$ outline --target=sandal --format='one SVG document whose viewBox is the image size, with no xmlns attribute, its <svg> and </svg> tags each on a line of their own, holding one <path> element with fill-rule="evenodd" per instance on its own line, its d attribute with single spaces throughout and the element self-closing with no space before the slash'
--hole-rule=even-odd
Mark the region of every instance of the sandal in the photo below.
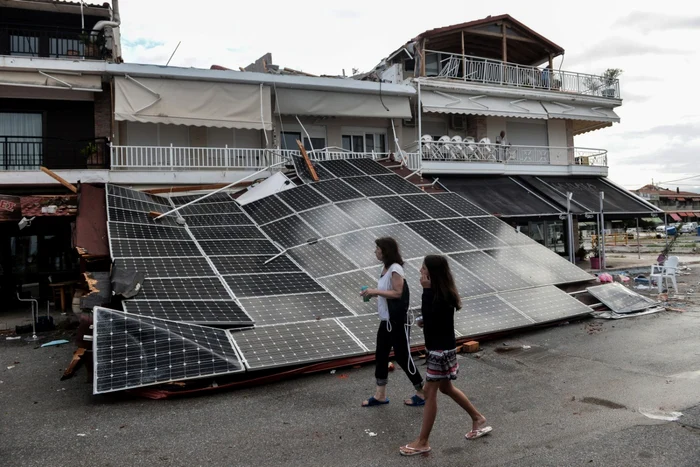
<svg viewBox="0 0 700 467">
<path fill-rule="evenodd" d="M 411 402 L 404 401 L 404 404 L 408 406 L 424 406 L 425 404 L 425 399 L 420 398 L 419 396 L 414 394 L 410 399 Z"/>
<path fill-rule="evenodd" d="M 362 407 L 369 407 L 381 405 L 385 405 L 389 403 L 389 399 L 388 398 L 384 401 L 380 401 L 378 400 L 373 396 L 367 400 L 367 404 L 362 403 Z"/>
</svg>

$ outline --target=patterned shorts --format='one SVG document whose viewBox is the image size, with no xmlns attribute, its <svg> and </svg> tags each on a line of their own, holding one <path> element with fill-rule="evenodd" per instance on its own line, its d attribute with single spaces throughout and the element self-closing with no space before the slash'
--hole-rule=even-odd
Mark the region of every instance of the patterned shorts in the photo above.
<svg viewBox="0 0 700 467">
<path fill-rule="evenodd" d="M 455 350 L 441 351 L 429 351 L 427 359 L 426 381 L 440 381 L 445 379 L 456 380 L 459 369 Z"/>
</svg>

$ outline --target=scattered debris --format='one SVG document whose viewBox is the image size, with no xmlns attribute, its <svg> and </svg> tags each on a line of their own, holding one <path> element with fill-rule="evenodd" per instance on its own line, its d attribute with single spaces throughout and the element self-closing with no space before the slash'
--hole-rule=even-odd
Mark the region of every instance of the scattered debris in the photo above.
<svg viewBox="0 0 700 467">
<path fill-rule="evenodd" d="M 341 374 L 337 376 L 340 379 L 345 379 L 349 378 L 349 375 L 347 374 Z"/>
<path fill-rule="evenodd" d="M 658 410 L 644 409 L 640 408 L 638 412 L 649 418 L 657 420 L 672 421 L 677 421 L 683 414 L 680 412 L 665 412 Z"/>
<path fill-rule="evenodd" d="M 87 435 L 84 433 L 78 433 L 77 436 L 81 437 L 85 437 Z"/>
<path fill-rule="evenodd" d="M 467 353 L 475 353 L 479 351 L 479 343 L 476 341 L 468 341 L 462 345 L 462 350 Z"/>
<path fill-rule="evenodd" d="M 61 340 L 56 340 L 42 344 L 41 347 L 47 347 L 64 344 L 69 343 L 69 341 L 64 339 L 59 339 Z"/>
<path fill-rule="evenodd" d="M 371 437 L 376 437 L 377 435 L 377 433 L 371 432 L 370 432 L 367 434 Z"/>
<path fill-rule="evenodd" d="M 334 370 L 332 370 L 331 369 L 330 374 L 335 374 L 336 372 L 335 368 Z"/>
<path fill-rule="evenodd" d="M 530 345 L 524 345 L 521 347 L 525 350 L 527 350 L 531 349 L 531 346 Z"/>
<path fill-rule="evenodd" d="M 7 366 L 8 371 L 9 370 L 15 368 L 15 365 L 9 365 L 11 366 Z"/>
<path fill-rule="evenodd" d="M 21 336 L 12 336 L 10 337 L 6 337 L 6 340 L 17 340 L 21 339 Z"/>
</svg>

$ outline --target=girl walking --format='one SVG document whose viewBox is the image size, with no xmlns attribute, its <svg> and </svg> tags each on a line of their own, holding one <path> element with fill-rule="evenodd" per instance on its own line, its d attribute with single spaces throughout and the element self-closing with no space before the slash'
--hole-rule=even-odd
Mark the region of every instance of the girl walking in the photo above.
<svg viewBox="0 0 700 467">
<path fill-rule="evenodd" d="M 423 327 L 426 347 L 428 354 L 427 360 L 426 381 L 424 388 L 425 406 L 422 425 L 419 437 L 409 444 L 400 447 L 400 454 L 410 456 L 430 452 L 429 438 L 437 413 L 437 390 L 449 396 L 468 413 L 472 421 L 472 429 L 464 436 L 469 440 L 478 438 L 492 431 L 491 427 L 486 425 L 486 418 L 476 409 L 463 392 L 452 384 L 452 380 L 456 380 L 459 368 L 456 356 L 456 344 L 454 330 L 454 311 L 462 307 L 446 257 L 437 255 L 430 255 L 425 257 L 421 270 L 421 283 L 423 287 L 422 304 L 422 319 L 418 318 L 418 325 Z"/>
<path fill-rule="evenodd" d="M 376 386 L 375 395 L 362 403 L 362 407 L 368 407 L 388 404 L 389 400 L 386 396 L 386 386 L 388 382 L 388 366 L 390 353 L 393 347 L 396 361 L 404 371 L 415 388 L 416 392 L 411 398 L 404 401 L 405 405 L 418 406 L 424 405 L 423 386 L 423 379 L 411 357 L 410 350 L 410 327 L 407 314 L 409 303 L 409 290 L 404 278 L 403 261 L 400 254 L 398 244 L 393 238 L 385 237 L 375 240 L 376 247 L 375 252 L 376 258 L 384 264 L 376 289 L 366 289 L 360 292 L 363 298 L 377 297 L 380 324 L 378 329 L 375 355 L 376 359 L 376 366 L 375 370 Z"/>
</svg>

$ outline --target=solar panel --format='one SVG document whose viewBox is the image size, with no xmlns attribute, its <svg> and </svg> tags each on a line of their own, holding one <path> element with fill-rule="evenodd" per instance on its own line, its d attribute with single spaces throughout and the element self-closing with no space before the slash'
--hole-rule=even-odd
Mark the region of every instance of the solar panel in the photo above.
<svg viewBox="0 0 700 467">
<path fill-rule="evenodd" d="M 224 276 L 224 279 L 237 297 L 257 297 L 269 295 L 284 295 L 323 291 L 322 287 L 307 275 L 303 273 L 293 273 L 288 273 L 267 274 L 251 275 L 240 275 Z"/>
<path fill-rule="evenodd" d="M 108 209 L 108 221 L 113 222 L 121 222 L 138 224 L 151 225 L 155 226 L 155 225 L 178 226 L 174 216 L 169 216 L 156 220 L 154 218 L 150 217 L 148 213 L 144 212 L 126 210 L 110 207 Z"/>
<path fill-rule="evenodd" d="M 132 271 L 136 271 L 144 273 L 146 278 L 198 277 L 210 277 L 216 275 L 206 258 L 201 257 L 166 257 L 144 258 L 115 258 L 115 268 Z"/>
<path fill-rule="evenodd" d="M 310 241 L 320 238 L 321 235 L 313 230 L 301 219 L 296 215 L 294 215 L 265 225 L 260 228 L 272 239 L 284 248 L 288 248 L 299 245 L 305 244 Z"/>
<path fill-rule="evenodd" d="M 361 227 L 356 223 L 340 209 L 334 205 L 330 205 L 313 209 L 299 214 L 306 222 L 324 237 L 335 235 L 360 229 Z"/>
<path fill-rule="evenodd" d="M 232 298 L 218 278 L 214 277 L 206 278 L 202 277 L 196 278 L 144 279 L 142 286 L 142 290 L 134 298 L 134 300 L 207 300 L 221 299 L 228 300 Z"/>
<path fill-rule="evenodd" d="M 352 270 L 357 269 L 357 267 L 326 241 L 320 241 L 314 244 L 306 245 L 291 249 L 287 253 L 309 274 L 315 278 Z"/>
<path fill-rule="evenodd" d="M 467 217 L 476 216 L 483 216 L 488 215 L 488 213 L 475 205 L 456 193 L 449 192 L 447 193 L 434 193 L 429 195 L 433 197 L 449 207 L 463 216 Z"/>
<path fill-rule="evenodd" d="M 369 176 L 361 176 L 359 177 L 355 177 L 344 179 L 347 183 L 367 197 L 374 196 L 380 196 L 393 195 L 394 192 L 371 177 Z"/>
<path fill-rule="evenodd" d="M 463 337 L 469 336 L 471 337 L 529 326 L 534 323 L 496 295 L 488 295 L 481 297 L 463 300 L 461 309 L 456 311 L 454 316 L 455 330 L 458 336 Z"/>
<path fill-rule="evenodd" d="M 257 326 L 284 323 L 314 320 L 352 315 L 344 306 L 327 293 L 318 292 L 313 294 L 287 295 L 258 298 L 242 298 L 241 303 L 255 321 Z"/>
<path fill-rule="evenodd" d="M 325 319 L 311 322 L 280 324 L 273 326 L 264 326 L 249 330 L 230 333 L 242 353 L 248 368 L 255 369 L 278 367 L 307 363 L 354 355 L 368 351 L 356 342 L 335 319 Z"/>
<path fill-rule="evenodd" d="M 523 247 L 514 247 L 484 251 L 489 255 L 495 259 L 500 265 L 514 272 L 531 284 L 536 285 L 547 285 L 554 284 L 559 282 L 557 275 L 553 272 L 540 266 L 529 259 L 523 252 Z"/>
<path fill-rule="evenodd" d="M 94 312 L 94 345 L 95 350 L 94 385 L 93 393 L 97 394 L 174 381 L 224 374 L 243 372 L 244 368 L 225 330 L 128 314 L 97 307 Z"/>
<path fill-rule="evenodd" d="M 314 183 L 312 186 L 327 198 L 334 202 L 360 198 L 363 196 L 340 178 L 334 180 L 330 180 Z"/>
<path fill-rule="evenodd" d="M 364 346 L 368 348 L 369 352 L 373 352 L 376 346 L 377 336 L 378 330 L 380 325 L 380 321 L 376 312 L 375 313 L 341 318 L 338 319 Z M 411 347 L 421 346 L 425 343 L 422 329 L 415 325 L 411 325 L 409 333 L 410 343 Z"/>
<path fill-rule="evenodd" d="M 183 208 L 178 211 L 182 216 L 192 215 L 215 214 L 240 213 L 241 211 L 240 207 L 232 200 L 228 202 L 208 203 L 196 203 Z"/>
<path fill-rule="evenodd" d="M 397 240 L 402 258 L 406 259 L 419 257 L 422 258 L 428 254 L 440 254 L 437 248 L 426 241 L 426 240 L 403 224 L 392 225 L 376 227 L 369 229 L 370 234 L 376 238 L 383 237 L 391 237 Z"/>
<path fill-rule="evenodd" d="M 232 300 L 190 301 L 166 301 L 162 300 L 154 301 L 129 301 L 123 302 L 125 310 L 130 313 L 162 319 L 199 324 L 224 325 L 252 325 L 254 321 Z"/>
<path fill-rule="evenodd" d="M 463 298 L 493 293 L 495 289 L 489 286 L 468 271 L 454 260 L 448 256 L 448 261 L 459 295 Z M 423 258 L 407 261 L 411 266 L 420 271 L 423 262 Z"/>
<path fill-rule="evenodd" d="M 314 181 L 312 176 L 304 159 L 300 156 L 296 156 L 292 155 L 291 158 L 297 174 L 304 183 L 313 183 Z M 319 180 L 325 180 L 334 178 L 333 174 L 321 166 L 316 162 L 312 161 L 312 164 Z"/>
<path fill-rule="evenodd" d="M 586 288 L 589 293 L 599 300 L 609 308 L 616 313 L 630 313 L 644 310 L 659 304 L 659 302 L 643 296 L 633 291 L 618 283 L 610 283 Z"/>
<path fill-rule="evenodd" d="M 392 175 L 372 176 L 375 180 L 386 186 L 398 194 L 404 194 L 423 193 L 422 190 L 412 183 L 395 174 L 390 174 Z"/>
<path fill-rule="evenodd" d="M 194 204 L 197 205 L 208 203 L 230 202 L 233 200 L 228 193 L 220 192 L 209 196 Z M 194 195 L 173 196 L 169 198 L 176 206 L 180 206 L 199 199 L 207 193 L 201 193 Z"/>
<path fill-rule="evenodd" d="M 348 163 L 359 169 L 366 174 L 371 175 L 391 174 L 394 173 L 377 162 L 366 158 L 357 158 L 355 159 L 347 159 Z"/>
<path fill-rule="evenodd" d="M 516 308 L 538 323 L 553 321 L 585 315 L 591 313 L 592 309 L 585 305 L 561 290 L 553 286 L 548 286 L 544 287 L 521 290 L 504 292 L 499 295 L 512 306 Z"/>
<path fill-rule="evenodd" d="M 191 240 L 190 236 L 186 230 L 182 227 L 165 226 L 109 222 L 110 238 L 161 240 Z"/>
<path fill-rule="evenodd" d="M 527 282 L 519 276 L 505 268 L 488 255 L 481 251 L 476 251 L 472 252 L 460 253 L 449 255 L 465 268 L 484 282 L 498 291 L 511 290 L 521 288 L 531 287 L 531 284 Z"/>
<path fill-rule="evenodd" d="M 421 221 L 408 223 L 406 225 L 438 248 L 441 252 L 448 253 L 473 250 L 477 248 L 462 238 L 442 224 L 436 221 Z"/>
<path fill-rule="evenodd" d="M 267 239 L 257 226 L 251 225 L 244 225 L 242 226 L 225 226 L 203 227 L 191 227 L 190 231 L 196 240 L 223 240 L 258 239 Z"/>
<path fill-rule="evenodd" d="M 193 215 L 183 216 L 190 227 L 205 226 L 239 225 L 251 225 L 253 224 L 245 214 L 240 213 L 238 214 L 223 214 L 201 215 Z"/>
<path fill-rule="evenodd" d="M 148 212 L 152 211 L 161 212 L 166 212 L 167 207 L 161 204 L 134 199 L 115 196 L 108 196 L 108 205 L 116 208 L 134 211 Z"/>
<path fill-rule="evenodd" d="M 524 234 L 516 231 L 514 227 L 510 226 L 501 220 L 494 217 L 480 217 L 472 219 L 472 221 L 481 227 L 490 232 L 504 242 L 512 246 L 525 245 L 533 245 L 534 241 Z"/>
<path fill-rule="evenodd" d="M 293 214 L 292 210 L 284 204 L 281 200 L 274 196 L 269 196 L 264 198 L 254 201 L 243 206 L 243 209 L 251 216 L 254 221 L 260 225 L 262 225 Z"/>
<path fill-rule="evenodd" d="M 361 286 L 367 286 L 371 288 L 376 287 L 378 278 L 371 277 L 364 271 L 353 271 L 346 273 L 340 274 L 319 279 L 318 280 L 325 288 L 345 305 L 358 314 L 377 313 L 377 304 L 375 299 L 365 302 L 360 295 Z"/>
<path fill-rule="evenodd" d="M 328 204 L 330 201 L 309 185 L 302 185 L 292 188 L 276 193 L 276 196 L 296 211 L 302 211 L 326 204 Z"/>
<path fill-rule="evenodd" d="M 338 251 L 349 253 L 349 259 L 360 267 L 366 267 L 379 264 L 375 254 L 376 245 L 374 240 L 379 237 L 373 235 L 366 231 L 357 231 L 346 234 L 327 239 Z"/>
<path fill-rule="evenodd" d="M 468 219 L 462 218 L 457 219 L 447 219 L 439 221 L 442 223 L 460 236 L 480 249 L 503 247 L 508 246 L 503 242 L 490 233 L 479 227 Z"/>
<path fill-rule="evenodd" d="M 115 239 L 111 241 L 112 249 L 112 255 L 114 258 L 121 257 L 146 257 L 189 256 L 202 256 L 194 241 L 143 240 L 133 239 Z"/>
<path fill-rule="evenodd" d="M 389 197 L 371 198 L 371 201 L 375 203 L 388 213 L 402 222 L 429 219 L 429 216 L 424 213 L 405 201 L 399 196 L 391 196 Z"/>
<path fill-rule="evenodd" d="M 348 177 L 359 176 L 364 175 L 364 173 L 351 164 L 344 160 L 331 160 L 329 161 L 323 161 L 319 163 L 319 164 L 337 177 Z"/>
<path fill-rule="evenodd" d="M 392 216 L 379 206 L 367 199 L 359 199 L 336 204 L 336 206 L 342 210 L 358 224 L 362 227 L 369 227 L 397 223 L 397 219 Z"/>
<path fill-rule="evenodd" d="M 235 255 L 273 255 L 279 253 L 279 249 L 267 239 L 261 240 L 203 240 L 198 242 L 205 254 L 210 255 L 232 256 Z"/>
<path fill-rule="evenodd" d="M 557 279 L 557 283 L 589 281 L 595 278 L 594 277 L 547 248 L 543 248 L 536 245 L 526 247 L 519 248 L 534 264 L 538 265 L 556 275 Z"/>
<path fill-rule="evenodd" d="M 170 204 L 167 199 L 140 191 L 126 188 L 111 184 L 107 184 L 107 193 L 111 195 L 148 202 L 169 206 Z"/>
<path fill-rule="evenodd" d="M 403 199 L 435 219 L 446 218 L 461 217 L 461 215 L 440 202 L 434 197 L 428 194 L 420 194 L 418 195 L 408 195 L 403 197 Z"/>
<path fill-rule="evenodd" d="M 264 263 L 274 256 L 216 256 L 210 258 L 220 274 L 252 274 L 278 272 L 296 272 L 300 269 L 286 257 L 281 255 L 266 264 Z"/>
</svg>

